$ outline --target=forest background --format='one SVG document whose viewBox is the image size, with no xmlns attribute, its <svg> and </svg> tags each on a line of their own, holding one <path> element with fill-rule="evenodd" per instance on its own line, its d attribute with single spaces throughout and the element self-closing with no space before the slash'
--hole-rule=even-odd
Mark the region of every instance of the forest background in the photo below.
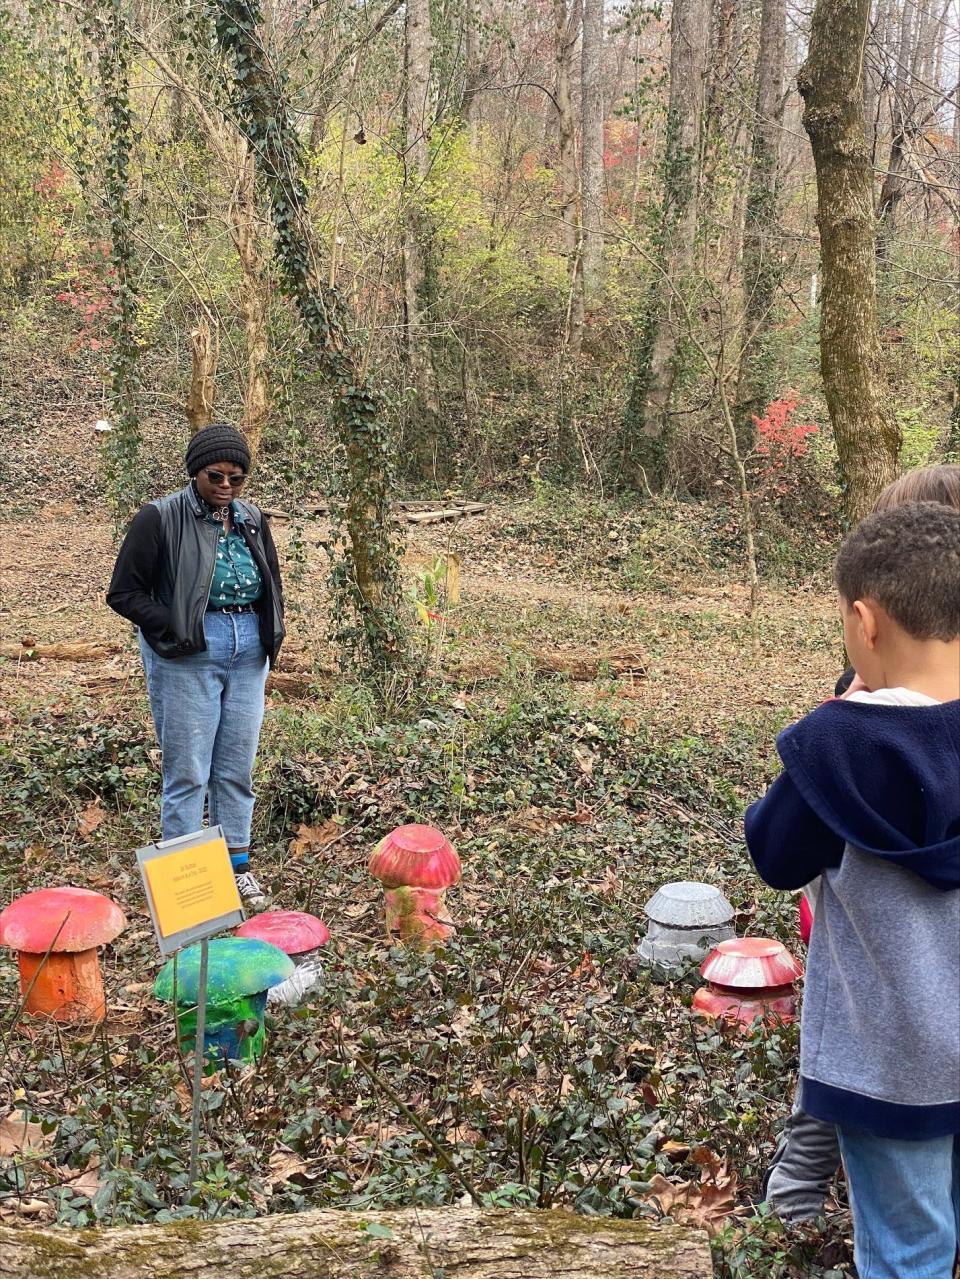
<svg viewBox="0 0 960 1279">
<path fill-rule="evenodd" d="M 295 900 L 338 921 L 343 944 L 318 1023 L 296 1023 L 281 1071 L 242 1084 L 250 1123 L 237 1123 L 234 1086 L 211 1090 L 208 1124 L 215 1155 L 189 1211 L 210 1216 L 309 1206 L 448 1201 L 463 1189 L 399 1108 L 353 1064 L 362 1049 L 494 1202 L 648 1213 L 653 1176 L 688 1186 L 678 1210 L 721 1220 L 716 1265 L 729 1275 L 827 1273 L 849 1255 L 843 1204 L 826 1233 L 792 1239 L 751 1206 L 784 1109 L 796 1037 L 776 1031 L 740 1048 L 683 1020 L 696 975 L 658 989 L 630 963 L 644 900 L 665 877 L 716 877 L 738 907 L 738 923 L 794 942 L 791 905 L 759 890 L 744 866 L 737 814 L 773 771 L 774 730 L 827 693 L 841 664 L 825 572 L 839 536 L 898 469 L 959 456 L 958 15 L 956 0 L 820 1 L 815 11 L 780 0 L 674 0 L 672 7 L 579 0 L 382 0 L 382 4 L 7 0 L 0 14 L 0 419 L 2 423 L 4 893 L 73 874 L 142 910 L 125 851 L 152 837 L 158 781 L 130 636 L 101 604 L 115 532 L 141 501 L 177 487 L 188 433 L 212 418 L 240 423 L 258 450 L 253 497 L 274 511 L 289 587 L 293 633 L 269 700 L 258 821 L 263 856 Z M 70 1223 L 182 1214 L 176 1064 L 146 990 L 152 958 L 145 932 L 113 974 L 124 1003 L 112 1080 L 67 1044 L 4 1048 L 3 1083 L 57 1139 L 29 1173 L 0 1166 L 0 1199 Z M 362 856 L 384 825 L 419 816 L 447 826 L 473 871 L 463 895 L 464 941 L 434 963 L 385 953 Z M 843 59 L 837 100 L 853 110 L 860 203 L 838 219 L 860 236 L 841 295 L 860 319 L 820 350 L 826 263 L 818 231 L 811 100 L 830 79 L 810 30 L 817 17 Z M 445 505 L 479 498 L 487 513 L 397 537 L 386 513 L 397 496 Z M 400 647 L 414 676 L 364 684 L 350 654 L 387 666 Z M 394 590 L 395 625 L 357 579 L 368 533 L 370 581 Z M 382 1030 L 412 1020 L 423 1037 L 409 1053 Z M 47 1094 L 63 1071 L 72 1079 L 67 1114 Z M 67 646 L 62 661 L 30 662 L 45 644 Z M 543 926 L 540 950 L 526 941 L 531 915 Z M 504 921 L 502 937 L 483 929 L 488 910 Z"/>
</svg>

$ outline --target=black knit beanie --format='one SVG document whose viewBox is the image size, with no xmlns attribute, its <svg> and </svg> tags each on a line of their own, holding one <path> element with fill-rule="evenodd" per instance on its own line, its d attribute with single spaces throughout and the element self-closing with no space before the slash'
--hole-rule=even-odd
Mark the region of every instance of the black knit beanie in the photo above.
<svg viewBox="0 0 960 1279">
<path fill-rule="evenodd" d="M 250 449 L 242 433 L 227 423 L 213 423 L 197 432 L 191 439 L 185 457 L 185 466 L 189 476 L 194 477 L 201 470 L 218 462 L 231 462 L 242 467 L 245 472 L 249 471 L 251 463 Z"/>
</svg>

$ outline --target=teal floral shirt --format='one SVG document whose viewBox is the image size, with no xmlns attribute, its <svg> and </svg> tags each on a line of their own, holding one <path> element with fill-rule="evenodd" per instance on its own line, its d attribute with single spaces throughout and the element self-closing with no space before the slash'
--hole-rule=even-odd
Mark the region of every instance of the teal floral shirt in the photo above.
<svg viewBox="0 0 960 1279">
<path fill-rule="evenodd" d="M 261 573 L 238 527 L 243 520 L 234 503 L 231 508 L 232 526 L 228 533 L 223 532 L 221 521 L 209 513 L 203 517 L 219 526 L 219 530 L 214 572 L 207 606 L 213 609 L 236 605 L 251 604 L 259 600 L 263 592 L 263 585 Z"/>
</svg>

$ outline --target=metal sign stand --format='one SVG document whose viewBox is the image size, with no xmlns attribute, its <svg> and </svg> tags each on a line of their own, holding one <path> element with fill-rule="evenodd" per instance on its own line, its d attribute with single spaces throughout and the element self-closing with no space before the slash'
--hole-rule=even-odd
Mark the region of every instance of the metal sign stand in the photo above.
<svg viewBox="0 0 960 1279">
<path fill-rule="evenodd" d="M 197 1178 L 201 1108 L 202 1077 L 205 1058 L 204 1038 L 205 1028 L 205 1012 L 207 989 L 208 955 L 208 941 L 205 937 L 200 943 L 200 954 L 194 1051 L 191 1137 L 189 1163 L 188 1196 Z"/>
<path fill-rule="evenodd" d="M 220 826 L 139 849 L 137 857 L 161 955 L 175 955 L 186 945 L 200 943 L 194 1047 L 191 1131 L 187 1198 L 191 1193 L 198 1174 L 202 1084 L 206 1055 L 204 1045 L 208 975 L 208 938 L 241 924 L 245 917 L 237 890 L 226 844 Z M 151 864 L 162 858 L 179 858 L 178 867 L 193 849 L 198 859 L 183 866 L 181 877 L 165 897 L 155 893 L 151 881 Z M 174 1021 L 179 1035 L 178 1006 L 174 998 Z"/>
</svg>

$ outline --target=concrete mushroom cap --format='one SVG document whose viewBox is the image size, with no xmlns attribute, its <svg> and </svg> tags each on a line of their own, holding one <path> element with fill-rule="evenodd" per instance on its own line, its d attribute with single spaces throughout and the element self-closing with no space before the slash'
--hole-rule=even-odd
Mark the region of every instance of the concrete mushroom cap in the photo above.
<svg viewBox="0 0 960 1279">
<path fill-rule="evenodd" d="M 700 972 L 709 981 L 715 985 L 736 989 L 766 989 L 789 985 L 803 975 L 803 967 L 778 940 L 761 938 L 739 938 L 720 942 L 701 965 Z"/>
<path fill-rule="evenodd" d="M 458 884 L 461 874 L 461 863 L 452 845 L 438 829 L 420 824 L 408 824 L 395 829 L 382 839 L 374 850 L 369 863 L 370 873 L 388 889 L 404 887 L 438 890 Z"/>
<path fill-rule="evenodd" d="M 112 940 L 126 927 L 126 919 L 121 909 L 107 897 L 94 891 L 76 887 L 65 886 L 35 890 L 16 900 L 0 913 L 0 943 L 18 952 L 44 955 L 51 946 L 53 953 L 69 953 L 87 951 Z"/>
<path fill-rule="evenodd" d="M 285 980 L 295 969 L 293 961 L 277 947 L 264 941 L 248 938 L 228 937 L 214 939 L 208 943 L 208 964 L 207 997 L 211 1003 L 222 1003 L 263 992 Z M 156 978 L 154 992 L 158 999 L 171 1003 L 174 997 L 174 963 L 176 959 L 177 1003 L 182 1005 L 195 1003 L 198 995 L 201 946 L 197 944 L 187 947 L 165 964 Z"/>
<path fill-rule="evenodd" d="M 729 924 L 734 915 L 734 908 L 721 891 L 714 885 L 693 881 L 678 881 L 662 885 L 645 906 L 645 913 L 653 921 L 676 928 L 708 927 Z"/>
<path fill-rule="evenodd" d="M 320 919 L 309 913 L 277 910 L 254 915 L 235 930 L 235 935 L 240 938 L 251 938 L 270 943 L 289 955 L 303 954 L 326 944 L 330 937 L 329 930 Z"/>
</svg>

